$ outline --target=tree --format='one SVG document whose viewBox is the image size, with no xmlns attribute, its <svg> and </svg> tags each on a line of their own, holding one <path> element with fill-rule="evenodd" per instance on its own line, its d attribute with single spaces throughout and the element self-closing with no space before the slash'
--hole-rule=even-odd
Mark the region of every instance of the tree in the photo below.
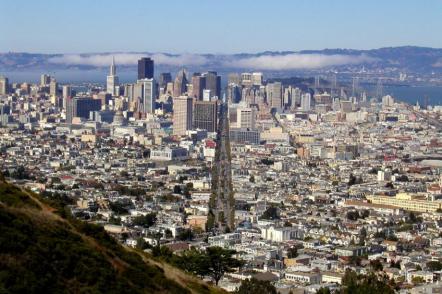
<svg viewBox="0 0 442 294">
<path fill-rule="evenodd" d="M 367 275 L 359 275 L 355 272 L 351 270 L 347 270 L 342 280 L 341 294 L 367 294 L 371 293 L 375 294 L 377 293 L 390 294 L 394 294 L 394 288 L 386 276 L 379 276 L 374 273 L 371 273 Z"/>
<path fill-rule="evenodd" d="M 417 284 L 421 284 L 425 282 L 423 278 L 419 276 L 416 276 L 412 278 L 412 283 L 416 285 Z"/>
<path fill-rule="evenodd" d="M 174 255 L 170 261 L 174 265 L 189 273 L 199 276 L 201 279 L 208 274 L 208 266 L 207 268 L 208 261 L 208 257 L 202 252 L 193 248 L 189 250 L 184 251 L 181 255 Z"/>
<path fill-rule="evenodd" d="M 346 217 L 347 215 L 347 219 L 354 221 L 355 221 L 360 217 L 358 212 L 356 211 L 348 211 Z"/>
<path fill-rule="evenodd" d="M 274 285 L 273 285 L 268 281 L 261 281 L 254 278 L 250 279 L 247 279 L 242 281 L 240 286 L 236 292 L 234 293 L 239 294 L 277 294 L 277 291 Z"/>
<path fill-rule="evenodd" d="M 438 271 L 442 270 L 442 263 L 438 261 L 431 261 L 426 264 L 429 270 L 432 271 Z"/>
<path fill-rule="evenodd" d="M 296 247 L 292 247 L 288 249 L 287 253 L 287 257 L 290 258 L 296 258 L 298 255 L 297 249 Z"/>
<path fill-rule="evenodd" d="M 236 252 L 236 251 L 215 246 L 216 247 L 209 247 L 206 249 L 207 261 L 207 271 L 208 275 L 212 278 L 216 285 L 218 285 L 219 281 L 224 275 L 225 273 L 229 272 L 233 272 L 233 269 L 241 266 L 242 262 L 239 260 L 232 257 Z"/>
<path fill-rule="evenodd" d="M 272 220 L 279 219 L 278 210 L 278 208 L 273 206 L 272 206 L 268 208 L 264 212 L 261 217 L 261 219 L 265 219 Z"/>
<path fill-rule="evenodd" d="M 266 165 L 273 165 L 274 161 L 270 159 L 266 158 L 262 159 L 261 158 L 261 163 L 265 164 Z"/>
<path fill-rule="evenodd" d="M 387 182 L 389 183 L 386 183 L 385 187 L 387 188 L 394 189 L 395 188 L 392 182 Z"/>
<path fill-rule="evenodd" d="M 110 202 L 109 205 L 112 211 L 118 214 L 127 214 L 128 212 L 128 211 L 124 206 L 122 203 L 118 202 Z"/>
<path fill-rule="evenodd" d="M 370 262 L 370 266 L 373 270 L 374 271 L 381 271 L 383 270 L 383 266 L 381 262 L 377 259 L 375 260 L 371 260 Z"/>
<path fill-rule="evenodd" d="M 185 229 L 178 234 L 177 239 L 183 241 L 189 241 L 193 239 L 194 235 L 191 229 Z"/>
<path fill-rule="evenodd" d="M 365 245 L 365 241 L 367 236 L 367 231 L 364 226 L 363 228 L 362 226 L 362 228 L 359 233 L 359 244 L 360 246 L 364 246 Z"/>
<path fill-rule="evenodd" d="M 156 220 L 156 214 L 154 213 L 149 213 L 143 216 L 138 216 L 133 219 L 132 223 L 136 226 L 149 227 L 155 224 Z"/>
<path fill-rule="evenodd" d="M 254 183 L 255 183 L 255 179 L 254 175 L 251 175 L 249 178 L 249 182 Z"/>
<path fill-rule="evenodd" d="M 317 294 L 331 294 L 331 292 L 329 288 L 327 287 L 321 287 L 321 289 L 320 287 L 316 293 Z"/>
</svg>

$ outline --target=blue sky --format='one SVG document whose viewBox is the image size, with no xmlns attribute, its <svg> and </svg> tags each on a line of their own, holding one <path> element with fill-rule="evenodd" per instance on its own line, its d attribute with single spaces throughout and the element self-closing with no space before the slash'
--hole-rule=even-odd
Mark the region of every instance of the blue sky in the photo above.
<svg viewBox="0 0 442 294">
<path fill-rule="evenodd" d="M 13 0 L 2 0 L 0 18 L 0 52 L 17 51 L 21 52 L 66 53 L 134 51 L 185 53 L 223 53 L 256 52 L 268 50 L 291 50 L 337 48 L 369 49 L 390 46 L 413 45 L 442 48 L 442 0 L 269 0 L 265 1 L 257 0 L 124 0 L 43 0 L 35 1 Z"/>
</svg>

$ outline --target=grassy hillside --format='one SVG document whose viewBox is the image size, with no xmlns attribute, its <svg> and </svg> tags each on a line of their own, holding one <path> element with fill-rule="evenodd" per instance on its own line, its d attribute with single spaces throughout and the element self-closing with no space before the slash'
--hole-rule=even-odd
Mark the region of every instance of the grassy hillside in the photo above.
<svg viewBox="0 0 442 294">
<path fill-rule="evenodd" d="M 64 217 L 63 208 L 58 207 L 32 193 L 25 191 L 5 182 L 0 182 L 0 293 L 211 293 L 219 291 L 184 273 L 168 265 L 162 264 L 139 252 L 128 250 L 121 246 L 106 233 L 101 227 Z"/>
</svg>

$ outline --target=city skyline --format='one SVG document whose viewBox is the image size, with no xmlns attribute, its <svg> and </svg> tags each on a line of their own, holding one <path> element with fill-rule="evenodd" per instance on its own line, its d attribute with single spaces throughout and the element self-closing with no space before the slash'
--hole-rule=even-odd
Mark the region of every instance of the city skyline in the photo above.
<svg viewBox="0 0 442 294">
<path fill-rule="evenodd" d="M 306 49 L 339 48 L 367 49 L 394 46 L 414 45 L 428 47 L 442 47 L 442 42 L 433 32 L 442 27 L 442 21 L 438 16 L 441 6 L 440 1 L 427 1 L 420 3 L 413 1 L 332 1 L 279 1 L 270 7 L 264 1 L 225 1 L 217 4 L 216 15 L 217 19 L 213 19 L 214 5 L 203 1 L 182 2 L 178 1 L 171 1 L 165 10 L 164 3 L 133 1 L 121 5 L 118 1 L 94 2 L 77 1 L 72 3 L 47 0 L 38 2 L 6 1 L 4 8 L 8 12 L 0 21 L 0 52 L 11 52 L 64 53 L 68 54 L 81 53 L 136 51 L 183 53 L 229 53 L 296 50 Z M 100 15 L 107 16 L 116 16 L 104 21 L 97 21 Z M 52 16 L 63 15 L 63 22 L 56 22 Z M 175 34 L 178 27 L 186 33 Z M 270 13 L 268 9 L 273 7 L 275 13 Z M 28 9 L 21 9 L 25 4 Z M 265 43 L 260 36 L 265 36 Z M 39 30 L 45 34 L 37 34 Z M 124 18 L 125 22 L 117 21 Z"/>
</svg>

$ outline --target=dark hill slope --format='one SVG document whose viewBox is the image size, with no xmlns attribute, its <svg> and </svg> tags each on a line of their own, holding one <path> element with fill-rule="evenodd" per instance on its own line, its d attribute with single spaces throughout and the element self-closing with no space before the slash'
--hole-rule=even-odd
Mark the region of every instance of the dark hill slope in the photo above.
<svg viewBox="0 0 442 294">
<path fill-rule="evenodd" d="M 178 270 L 154 261 L 138 252 L 129 251 L 117 243 L 100 227 L 75 220 L 61 217 L 56 209 L 49 205 L 47 201 L 32 193 L 25 191 L 5 182 L 0 182 L 0 293 L 209 293 L 216 290 L 191 277 L 187 276 Z M 164 268 L 175 273 L 171 278 L 166 275 Z"/>
</svg>

